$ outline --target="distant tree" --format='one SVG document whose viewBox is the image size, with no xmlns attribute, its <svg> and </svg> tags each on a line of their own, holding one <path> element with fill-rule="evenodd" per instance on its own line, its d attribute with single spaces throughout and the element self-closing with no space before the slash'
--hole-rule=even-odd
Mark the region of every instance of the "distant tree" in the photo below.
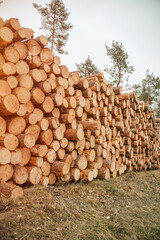
<svg viewBox="0 0 160 240">
<path fill-rule="evenodd" d="M 77 70 L 79 73 L 81 78 L 82 77 L 83 77 L 94 74 L 99 73 L 100 71 L 92 61 L 88 55 L 88 58 L 86 59 L 84 63 L 80 63 L 78 64 L 76 63 Z"/>
<path fill-rule="evenodd" d="M 111 84 L 119 86 L 119 84 L 123 84 L 124 80 L 128 83 L 129 76 L 134 70 L 133 66 L 129 66 L 128 55 L 124 50 L 123 44 L 118 42 L 119 41 L 112 41 L 112 46 L 110 47 L 106 45 L 105 46 L 107 53 L 106 53 L 109 57 L 111 60 L 112 65 L 111 68 L 108 68 L 104 69 L 110 76 L 110 82 Z"/>
<path fill-rule="evenodd" d="M 66 23 L 67 20 L 70 14 L 69 12 L 68 14 L 68 9 L 66 9 L 64 3 L 60 0 L 52 0 L 49 4 L 47 3 L 45 8 L 40 5 L 33 3 L 33 5 L 41 15 L 42 24 L 41 25 L 40 29 L 44 29 L 46 32 L 47 37 L 51 46 L 51 50 L 61 54 L 67 54 L 67 51 L 64 51 L 63 47 L 66 45 L 69 35 L 69 30 L 73 27 L 70 23 Z"/>
<path fill-rule="evenodd" d="M 133 88 L 135 91 L 140 100 L 141 100 L 148 103 L 155 111 L 157 116 L 159 116 L 160 118 L 160 78 L 155 76 L 154 74 L 149 72 L 149 70 L 147 70 L 146 73 L 145 78 L 143 79 L 141 84 L 137 84 L 133 85 Z"/>
</svg>

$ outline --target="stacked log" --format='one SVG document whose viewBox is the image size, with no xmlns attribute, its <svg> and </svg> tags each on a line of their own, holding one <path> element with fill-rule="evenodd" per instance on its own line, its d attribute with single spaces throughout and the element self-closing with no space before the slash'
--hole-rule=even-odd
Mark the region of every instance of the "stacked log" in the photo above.
<svg viewBox="0 0 160 240">
<path fill-rule="evenodd" d="M 153 111 L 143 102 L 139 102 L 135 93 L 122 93 L 121 87 L 114 87 L 108 84 L 102 73 L 80 78 L 78 72 L 70 72 L 66 66 L 61 64 L 60 58 L 52 54 L 51 50 L 47 46 L 48 42 L 47 38 L 43 36 L 33 39 L 33 30 L 21 27 L 18 19 L 11 18 L 1 24 L 0 29 L 0 142 L 0 192 L 9 196 L 21 196 L 23 192 L 23 184 L 42 184 L 46 186 L 49 184 L 53 185 L 58 180 L 67 181 L 72 180 L 77 181 L 80 179 L 91 181 L 96 178 L 106 179 L 120 175 L 129 170 L 139 171 L 160 167 L 159 158 L 159 119 L 155 119 Z"/>
</svg>

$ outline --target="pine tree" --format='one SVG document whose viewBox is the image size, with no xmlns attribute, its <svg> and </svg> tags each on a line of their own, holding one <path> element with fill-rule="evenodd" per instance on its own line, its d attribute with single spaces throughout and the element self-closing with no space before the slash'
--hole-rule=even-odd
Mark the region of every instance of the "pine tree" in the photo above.
<svg viewBox="0 0 160 240">
<path fill-rule="evenodd" d="M 159 116 L 160 118 L 160 78 L 155 76 L 154 74 L 149 72 L 149 70 L 147 70 L 146 73 L 145 78 L 143 79 L 141 84 L 137 84 L 133 85 L 133 88 L 135 91 L 140 100 L 145 102 L 149 104 L 155 111 L 157 116 Z"/>
<path fill-rule="evenodd" d="M 33 5 L 41 15 L 42 24 L 41 25 L 40 29 L 44 29 L 46 33 L 48 39 L 51 46 L 51 50 L 61 54 L 67 54 L 67 51 L 64 51 L 63 47 L 66 45 L 69 35 L 69 30 L 73 27 L 70 23 L 66 23 L 67 20 L 70 14 L 69 12 L 68 14 L 68 9 L 66 9 L 64 3 L 60 0 L 52 0 L 48 5 L 47 3 L 45 8 L 40 5 L 33 3 Z"/>
<path fill-rule="evenodd" d="M 82 77 L 83 77 L 94 74 L 99 73 L 100 71 L 93 62 L 90 58 L 89 55 L 88 58 L 84 61 L 86 62 L 82 63 L 77 64 L 76 62 L 77 71 L 79 72 L 81 78 Z"/>
<path fill-rule="evenodd" d="M 124 79 L 127 84 L 128 82 L 129 76 L 134 70 L 133 66 L 129 66 L 128 55 L 124 50 L 123 44 L 118 42 L 119 41 L 112 41 L 112 46 L 110 47 L 106 45 L 105 46 L 107 53 L 107 54 L 111 60 L 112 64 L 111 68 L 108 68 L 104 69 L 110 76 L 110 82 L 111 84 L 119 86 L 119 84 L 123 84 L 124 81 Z"/>
</svg>

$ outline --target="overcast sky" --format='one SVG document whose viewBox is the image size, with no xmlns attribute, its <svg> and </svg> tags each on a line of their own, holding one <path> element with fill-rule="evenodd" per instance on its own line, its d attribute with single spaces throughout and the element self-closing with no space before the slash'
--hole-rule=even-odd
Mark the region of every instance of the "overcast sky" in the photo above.
<svg viewBox="0 0 160 240">
<path fill-rule="evenodd" d="M 66 49 L 70 54 L 61 56 L 62 64 L 64 64 L 68 67 L 70 71 L 76 70 L 75 63 L 84 62 L 89 55 L 95 65 L 101 70 L 110 66 L 110 62 L 106 55 L 105 44 L 110 45 L 111 47 L 112 40 L 118 41 L 123 43 L 125 51 L 128 53 L 130 65 L 134 67 L 135 71 L 130 78 L 130 83 L 136 83 L 141 81 L 144 78 L 147 68 L 157 76 L 160 76 L 160 0 L 64 0 L 65 5 L 70 13 L 69 21 L 75 26 L 71 29 Z M 11 17 L 18 17 L 22 26 L 32 28 L 35 32 L 35 36 L 45 33 L 39 30 L 39 28 L 41 23 L 39 14 L 32 4 L 33 2 L 38 3 L 44 6 L 50 0 L 4 0 L 4 2 L 0 8 L 0 16 L 5 20 Z"/>
</svg>

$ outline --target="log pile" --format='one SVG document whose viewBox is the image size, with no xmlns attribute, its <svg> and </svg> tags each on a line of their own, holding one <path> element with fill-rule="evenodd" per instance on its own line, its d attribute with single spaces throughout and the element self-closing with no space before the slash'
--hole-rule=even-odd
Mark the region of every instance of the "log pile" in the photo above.
<svg viewBox="0 0 160 240">
<path fill-rule="evenodd" d="M 8 196 L 22 196 L 23 192 L 22 186 L 27 183 L 34 184 L 52 185 L 58 180 L 68 181 L 71 180 L 77 181 L 80 179 L 91 181 L 95 178 L 100 178 L 105 179 L 118 176 L 129 170 L 139 171 L 160 167 L 159 158 L 159 130 L 160 120 L 154 118 L 154 113 L 145 102 L 140 102 L 134 92 L 130 93 L 122 93 L 121 87 L 114 87 L 108 84 L 104 78 L 103 73 L 80 78 L 78 72 L 70 72 L 66 66 L 61 64 L 60 58 L 52 54 L 51 50 L 47 47 L 48 41 L 46 37 L 42 36 L 33 39 L 34 30 L 21 27 L 18 19 L 12 18 L 6 21 L 0 20 L 0 192 Z"/>
</svg>

